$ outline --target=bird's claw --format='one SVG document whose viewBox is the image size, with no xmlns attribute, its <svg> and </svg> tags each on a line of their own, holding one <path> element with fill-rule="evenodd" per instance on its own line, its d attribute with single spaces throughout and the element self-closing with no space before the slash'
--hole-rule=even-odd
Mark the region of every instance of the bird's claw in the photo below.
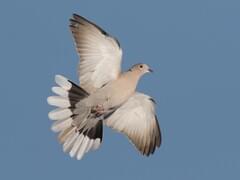
<svg viewBox="0 0 240 180">
<path fill-rule="evenodd" d="M 91 112 L 95 114 L 97 116 L 99 116 L 103 114 L 104 113 L 104 109 L 103 105 L 98 105 L 94 107 Z"/>
</svg>

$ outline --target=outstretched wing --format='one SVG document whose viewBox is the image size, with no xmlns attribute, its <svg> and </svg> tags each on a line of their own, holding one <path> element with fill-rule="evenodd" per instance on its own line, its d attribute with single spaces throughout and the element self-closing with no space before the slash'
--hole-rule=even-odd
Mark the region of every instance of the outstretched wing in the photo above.
<svg viewBox="0 0 240 180">
<path fill-rule="evenodd" d="M 70 28 L 72 32 L 74 39 L 77 51 L 80 55 L 79 74 L 80 86 L 90 93 L 101 87 L 110 81 L 115 79 L 119 76 L 121 69 L 122 50 L 121 50 L 119 42 L 114 38 L 109 35 L 103 30 L 98 26 L 84 18 L 78 15 L 74 14 L 70 21 Z"/>
<path fill-rule="evenodd" d="M 133 96 L 118 109 L 106 120 L 106 125 L 126 135 L 136 147 L 142 154 L 147 156 L 154 153 L 156 147 L 160 147 L 161 141 L 161 135 L 159 126 L 157 118 L 155 112 L 154 102 L 152 98 L 144 94 L 136 92 Z"/>
</svg>

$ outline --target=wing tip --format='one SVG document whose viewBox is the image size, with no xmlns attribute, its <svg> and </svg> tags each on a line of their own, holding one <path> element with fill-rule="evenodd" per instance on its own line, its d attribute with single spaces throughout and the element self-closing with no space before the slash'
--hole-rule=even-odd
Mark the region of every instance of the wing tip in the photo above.
<svg viewBox="0 0 240 180">
<path fill-rule="evenodd" d="M 156 146 L 159 148 L 161 145 L 162 141 L 162 137 L 159 122 L 158 124 L 158 119 L 156 115 L 155 114 L 156 127 L 157 135 L 155 136 L 156 140 Z"/>
<path fill-rule="evenodd" d="M 77 14 L 78 13 L 73 13 L 72 16 L 72 18 L 70 18 L 70 28 L 72 24 L 73 26 L 72 22 L 76 23 L 81 24 L 87 23 L 93 26 L 98 29 L 101 33 L 107 36 L 111 36 L 99 26 L 94 23 L 86 18 Z"/>
<path fill-rule="evenodd" d="M 160 148 L 162 141 L 160 127 L 159 125 L 157 116 L 155 114 L 155 126 L 153 132 L 151 136 L 151 139 L 149 143 L 144 145 L 137 148 L 143 156 L 149 157 L 149 156 L 154 154 L 156 150 L 156 149 Z"/>
<path fill-rule="evenodd" d="M 85 18 L 84 17 L 79 15 L 80 14 L 74 13 L 73 12 L 72 17 L 75 19 L 87 19 Z"/>
</svg>

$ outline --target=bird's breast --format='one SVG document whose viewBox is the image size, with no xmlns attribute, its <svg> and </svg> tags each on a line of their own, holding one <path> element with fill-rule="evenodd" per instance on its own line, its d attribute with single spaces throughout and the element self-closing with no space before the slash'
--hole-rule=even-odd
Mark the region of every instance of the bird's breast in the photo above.
<svg viewBox="0 0 240 180">
<path fill-rule="evenodd" d="M 108 84 L 102 88 L 98 90 L 93 94 L 89 96 L 89 102 L 94 106 L 98 105 L 102 105 L 107 109 L 118 106 L 124 103 L 135 91 L 135 86 L 133 86 L 128 82 L 119 80 L 119 81 L 112 82 Z"/>
</svg>

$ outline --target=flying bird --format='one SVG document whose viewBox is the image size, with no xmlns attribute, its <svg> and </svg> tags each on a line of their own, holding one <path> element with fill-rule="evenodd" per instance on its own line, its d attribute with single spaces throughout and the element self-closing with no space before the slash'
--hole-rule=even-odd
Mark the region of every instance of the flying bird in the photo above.
<svg viewBox="0 0 240 180">
<path fill-rule="evenodd" d="M 83 17 L 73 13 L 69 26 L 73 36 L 77 52 L 80 57 L 80 61 L 78 70 L 80 85 L 76 84 L 62 75 L 55 75 L 55 81 L 57 85 L 51 89 L 56 95 L 47 98 L 48 104 L 57 107 L 57 108 L 49 112 L 48 116 L 53 121 L 52 130 L 58 133 L 58 140 L 63 146 L 64 152 L 68 152 L 71 157 L 75 157 L 79 160 L 89 151 L 99 149 L 103 136 L 103 125 L 111 128 L 126 135 L 139 152 L 143 155 L 148 156 L 154 153 L 155 149 L 161 146 L 161 135 L 157 117 L 155 113 L 155 101 L 149 96 L 136 91 L 136 88 L 139 80 L 143 75 L 152 71 L 147 64 L 137 64 L 133 66 L 127 71 L 121 72 L 122 51 L 119 41 L 110 35 L 97 25 Z"/>
</svg>

